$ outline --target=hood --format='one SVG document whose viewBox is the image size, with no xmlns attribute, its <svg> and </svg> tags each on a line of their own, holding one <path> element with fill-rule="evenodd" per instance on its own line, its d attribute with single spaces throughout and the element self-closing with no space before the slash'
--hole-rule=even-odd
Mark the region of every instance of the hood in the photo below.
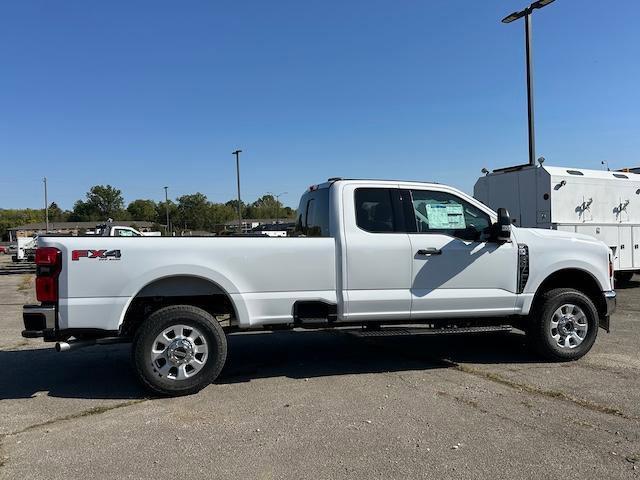
<svg viewBox="0 0 640 480">
<path fill-rule="evenodd" d="M 578 241 L 605 245 L 603 242 L 592 236 L 580 233 L 547 229 L 529 228 L 517 228 L 516 237 L 529 236 L 533 236 L 543 241 L 546 240 L 559 240 Z"/>
</svg>

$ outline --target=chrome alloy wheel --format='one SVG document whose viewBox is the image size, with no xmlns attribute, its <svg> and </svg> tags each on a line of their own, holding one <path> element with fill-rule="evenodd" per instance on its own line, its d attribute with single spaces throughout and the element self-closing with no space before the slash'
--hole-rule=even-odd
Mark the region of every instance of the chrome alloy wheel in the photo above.
<svg viewBox="0 0 640 480">
<path fill-rule="evenodd" d="M 163 330 L 155 339 L 151 348 L 151 362 L 157 374 L 162 377 L 173 380 L 184 380 L 193 376 L 205 366 L 208 354 L 208 347 L 204 335 L 197 329 L 191 326 L 183 325 L 173 325 Z"/>
<path fill-rule="evenodd" d="M 581 308 L 573 304 L 564 304 L 555 311 L 552 317 L 550 324 L 551 336 L 556 342 L 558 346 L 564 349 L 572 349 L 577 347 L 585 340 L 588 330 L 588 323 L 586 315 Z"/>
</svg>

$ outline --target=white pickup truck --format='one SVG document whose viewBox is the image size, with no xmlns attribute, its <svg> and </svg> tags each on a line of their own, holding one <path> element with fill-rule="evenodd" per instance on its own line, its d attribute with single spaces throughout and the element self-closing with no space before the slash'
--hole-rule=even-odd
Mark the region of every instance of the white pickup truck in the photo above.
<svg viewBox="0 0 640 480">
<path fill-rule="evenodd" d="M 475 199 L 451 187 L 433 183 L 334 179 L 310 188 L 300 200 L 295 238 L 251 237 L 189 238 L 117 237 L 40 237 L 36 257 L 37 266 L 36 289 L 39 305 L 24 306 L 24 337 L 44 337 L 62 351 L 87 345 L 124 341 L 132 342 L 134 370 L 144 385 L 157 394 L 176 395 L 194 393 L 217 378 L 226 360 L 228 332 L 251 329 L 365 327 L 380 335 L 401 325 L 432 333 L 484 332 L 514 327 L 524 330 L 538 353 L 551 360 L 574 360 L 586 354 L 594 344 L 599 326 L 609 331 L 609 317 L 615 307 L 611 251 L 602 242 L 581 234 L 513 227 L 505 209 L 496 213 Z"/>
</svg>

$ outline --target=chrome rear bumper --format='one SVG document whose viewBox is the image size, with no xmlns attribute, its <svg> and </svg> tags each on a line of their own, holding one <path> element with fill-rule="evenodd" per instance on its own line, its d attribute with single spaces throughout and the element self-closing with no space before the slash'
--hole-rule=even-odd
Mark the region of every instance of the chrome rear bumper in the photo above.
<svg viewBox="0 0 640 480">
<path fill-rule="evenodd" d="M 54 306 L 32 305 L 23 305 L 23 321 L 25 328 L 22 332 L 22 336 L 26 338 L 48 337 L 55 332 L 56 324 L 56 309 Z"/>
<path fill-rule="evenodd" d="M 605 303 L 605 311 L 599 320 L 599 326 L 608 332 L 610 331 L 610 316 L 615 312 L 616 308 L 616 293 L 613 289 L 609 291 L 605 291 L 603 292 Z"/>
<path fill-rule="evenodd" d="M 616 308 L 616 292 L 613 290 L 609 291 L 602 292 L 604 293 L 604 294 L 606 305 L 606 315 L 609 316 L 613 314 L 615 312 Z"/>
</svg>

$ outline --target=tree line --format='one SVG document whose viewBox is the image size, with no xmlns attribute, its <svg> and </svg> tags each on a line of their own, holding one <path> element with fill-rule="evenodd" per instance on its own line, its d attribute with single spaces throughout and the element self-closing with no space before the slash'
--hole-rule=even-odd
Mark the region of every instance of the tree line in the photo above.
<svg viewBox="0 0 640 480">
<path fill-rule="evenodd" d="M 181 196 L 173 200 L 157 202 L 150 199 L 136 199 L 125 205 L 121 190 L 109 185 L 94 185 L 86 194 L 85 199 L 76 201 L 72 210 L 63 210 L 53 201 L 49 206 L 49 221 L 53 223 L 67 221 L 90 221 L 103 222 L 110 218 L 116 221 L 146 221 L 155 223 L 158 230 L 164 230 L 161 226 L 166 224 L 166 210 L 168 205 L 171 226 L 173 231 L 192 230 L 219 231 L 224 223 L 237 218 L 237 200 L 231 200 L 225 203 L 210 202 L 205 195 L 199 192 Z M 265 195 L 251 203 L 241 202 L 241 213 L 243 218 L 267 219 L 277 217 L 284 220 L 294 218 L 295 210 L 285 206 L 272 195 Z M 0 209 L 0 237 L 6 238 L 8 229 L 25 223 L 45 222 L 45 209 Z"/>
</svg>

